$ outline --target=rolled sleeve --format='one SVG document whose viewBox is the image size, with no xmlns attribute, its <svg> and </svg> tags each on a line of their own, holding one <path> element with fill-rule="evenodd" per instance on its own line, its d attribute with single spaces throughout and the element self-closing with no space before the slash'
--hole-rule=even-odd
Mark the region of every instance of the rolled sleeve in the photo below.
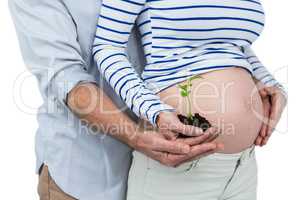
<svg viewBox="0 0 300 200">
<path fill-rule="evenodd" d="M 25 64 L 38 81 L 40 90 L 43 98 L 54 97 L 64 104 L 66 103 L 67 94 L 80 82 L 91 82 L 96 83 L 95 77 L 87 72 L 86 68 L 86 64 L 82 57 L 81 49 L 77 39 L 77 34 L 76 25 L 72 17 L 61 0 L 54 0 L 49 1 L 43 0 L 9 0 L 9 6 L 14 23 L 16 28 L 20 46 Z"/>
<path fill-rule="evenodd" d="M 58 73 L 53 82 L 52 80 L 52 84 L 50 87 L 56 98 L 60 101 L 66 104 L 67 102 L 67 96 L 70 91 L 76 86 L 80 83 L 97 83 L 94 77 L 92 76 L 82 69 L 82 66 L 78 65 L 76 67 L 76 65 L 69 68 L 63 70 L 63 72 Z"/>
</svg>

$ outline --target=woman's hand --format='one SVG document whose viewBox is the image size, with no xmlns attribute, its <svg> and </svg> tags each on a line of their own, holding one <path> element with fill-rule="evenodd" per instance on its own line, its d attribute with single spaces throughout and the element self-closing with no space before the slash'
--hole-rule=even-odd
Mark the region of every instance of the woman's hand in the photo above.
<svg viewBox="0 0 300 200">
<path fill-rule="evenodd" d="M 176 113 L 174 112 L 161 112 L 158 117 L 156 123 L 158 128 L 160 132 L 170 139 L 176 139 L 179 134 L 182 134 L 188 136 L 200 136 L 204 134 L 202 129 L 198 127 L 183 124 L 178 118 Z M 220 132 L 217 128 L 213 127 L 208 131 L 211 135 L 218 135 L 221 133 Z"/>
<path fill-rule="evenodd" d="M 280 89 L 276 87 L 261 87 L 261 83 L 259 84 L 258 84 L 260 96 L 262 97 L 264 113 L 263 124 L 259 134 L 257 138 L 256 137 L 255 145 L 259 146 L 263 146 L 267 144 L 268 141 L 280 119 L 283 111 L 286 105 L 287 101 L 286 97 L 285 97 Z"/>
</svg>

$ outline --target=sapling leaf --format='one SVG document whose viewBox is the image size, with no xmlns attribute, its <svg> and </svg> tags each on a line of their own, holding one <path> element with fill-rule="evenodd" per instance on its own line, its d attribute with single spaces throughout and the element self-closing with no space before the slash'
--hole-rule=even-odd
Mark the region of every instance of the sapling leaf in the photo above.
<svg viewBox="0 0 300 200">
<path fill-rule="evenodd" d="M 189 86 L 185 85 L 178 85 L 180 89 L 185 90 L 187 90 L 187 87 Z"/>
<path fill-rule="evenodd" d="M 188 92 L 183 90 L 180 92 L 180 93 L 182 97 L 187 97 L 188 96 Z"/>
</svg>

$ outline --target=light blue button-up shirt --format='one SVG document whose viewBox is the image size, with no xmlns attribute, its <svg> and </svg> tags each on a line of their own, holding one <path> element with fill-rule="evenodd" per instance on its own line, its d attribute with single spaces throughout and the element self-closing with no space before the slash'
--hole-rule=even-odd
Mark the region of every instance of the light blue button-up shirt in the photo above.
<svg viewBox="0 0 300 200">
<path fill-rule="evenodd" d="M 37 173 L 43 163 L 48 165 L 51 176 L 62 190 L 74 197 L 83 200 L 121 200 L 125 199 L 127 176 L 131 160 L 131 150 L 125 145 L 109 136 L 101 134 L 93 134 L 68 108 L 65 103 L 68 92 L 77 84 L 82 81 L 99 83 L 120 108 L 125 106 L 106 83 L 99 82 L 99 74 L 91 56 L 92 45 L 101 1 L 93 0 L 76 1 L 72 0 L 9 0 L 10 9 L 14 20 L 23 56 L 27 67 L 37 78 L 44 103 L 39 109 L 38 118 L 39 127 L 36 136 Z M 134 28 L 127 50 L 129 59 L 134 66 L 144 66 L 144 61 L 140 44 L 136 42 L 137 32 Z"/>
</svg>

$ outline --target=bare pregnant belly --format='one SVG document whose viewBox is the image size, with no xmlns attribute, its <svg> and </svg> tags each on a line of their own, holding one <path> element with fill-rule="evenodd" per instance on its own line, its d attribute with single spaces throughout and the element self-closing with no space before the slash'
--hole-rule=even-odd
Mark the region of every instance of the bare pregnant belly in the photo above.
<svg viewBox="0 0 300 200">
<path fill-rule="evenodd" d="M 219 127 L 222 131 L 221 136 L 216 140 L 221 142 L 226 146 L 222 153 L 237 153 L 251 146 L 254 142 L 258 134 L 262 124 L 262 120 L 261 120 L 263 111 L 262 102 L 254 82 L 250 74 L 244 69 L 234 67 L 228 69 L 220 70 L 206 73 L 201 75 L 202 78 L 193 81 L 193 86 L 191 95 L 192 101 L 192 109 L 193 113 L 198 113 L 207 118 L 213 126 Z M 163 101 L 177 109 L 178 113 L 187 114 L 187 100 L 180 96 L 180 92 L 178 86 L 175 85 L 159 93 L 159 95 Z"/>
</svg>

